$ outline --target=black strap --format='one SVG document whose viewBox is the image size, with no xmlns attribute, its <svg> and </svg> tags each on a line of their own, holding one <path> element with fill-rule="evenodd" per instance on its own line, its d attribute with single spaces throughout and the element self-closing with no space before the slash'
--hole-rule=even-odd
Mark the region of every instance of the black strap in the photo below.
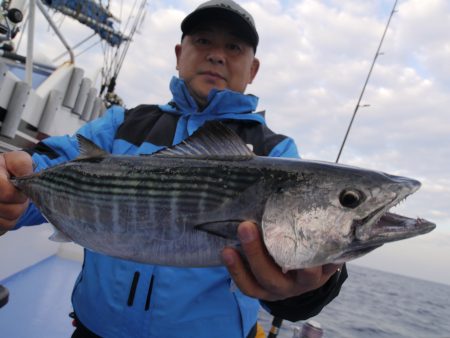
<svg viewBox="0 0 450 338">
<path fill-rule="evenodd" d="M 246 338 L 255 338 L 257 333 L 257 323 L 255 323 L 255 324 L 251 329 Z"/>
<path fill-rule="evenodd" d="M 0 286 L 0 308 L 7 304 L 9 299 L 9 292 L 7 288 L 1 285 Z"/>
<path fill-rule="evenodd" d="M 95 334 L 83 325 L 79 320 L 74 312 L 72 312 L 69 316 L 74 319 L 74 320 L 73 324 L 76 328 L 71 337 L 72 338 L 101 338 L 101 337 Z"/>
</svg>

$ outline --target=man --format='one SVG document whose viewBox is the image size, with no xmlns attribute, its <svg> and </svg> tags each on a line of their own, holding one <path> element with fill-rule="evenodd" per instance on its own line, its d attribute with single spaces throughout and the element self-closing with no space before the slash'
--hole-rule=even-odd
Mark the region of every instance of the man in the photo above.
<svg viewBox="0 0 450 338">
<path fill-rule="evenodd" d="M 250 222 L 243 222 L 237 230 L 247 262 L 232 248 L 223 249 L 222 256 L 226 268 L 178 268 L 148 265 L 117 259 L 86 250 L 83 267 L 74 287 L 72 299 L 77 325 L 73 337 L 254 337 L 258 310 L 260 303 L 273 314 L 289 320 L 305 319 L 316 314 L 337 295 L 346 277 L 345 267 L 341 273 L 339 266 L 331 265 L 283 273 L 266 252 L 256 225 Z M 107 151 L 120 154 L 149 154 L 165 146 L 179 143 L 191 134 L 207 120 L 220 120 L 238 133 L 245 142 L 253 145 L 256 155 L 298 157 L 293 141 L 268 129 L 262 116 L 254 113 L 257 102 L 256 96 L 242 94 L 258 73 L 259 61 L 255 56 L 258 43 L 258 35 L 251 15 L 232 0 L 214 1 L 203 3 L 182 22 L 182 41 L 175 48 L 179 78 L 173 78 L 170 85 L 174 99 L 167 105 L 143 105 L 127 111 L 119 107 L 112 108 L 101 118 L 82 127 L 79 132 Z M 0 227 L 5 230 L 27 225 L 39 224 L 45 221 L 37 209 L 7 181 L 10 175 L 20 176 L 32 172 L 33 164 L 36 171 L 75 158 L 78 154 L 76 138 L 65 136 L 48 138 L 29 151 L 8 153 L 0 156 Z M 233 288 L 232 279 L 238 288 Z"/>
</svg>

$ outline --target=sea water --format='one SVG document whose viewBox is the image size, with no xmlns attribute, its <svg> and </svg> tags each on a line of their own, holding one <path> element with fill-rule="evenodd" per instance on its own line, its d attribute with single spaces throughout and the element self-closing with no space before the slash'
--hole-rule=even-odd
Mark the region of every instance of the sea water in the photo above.
<svg viewBox="0 0 450 338">
<path fill-rule="evenodd" d="M 317 316 L 310 319 L 320 324 L 324 332 L 323 337 L 328 338 L 439 338 L 450 338 L 450 286 L 370 269 L 351 264 L 347 264 L 349 277 L 342 287 L 340 294 Z M 302 326 L 302 322 L 294 323 L 284 321 L 278 337 L 283 338 L 292 338 L 294 326 Z M 263 326 L 266 332 L 270 331 L 272 317 L 261 310 L 259 321 Z"/>
</svg>

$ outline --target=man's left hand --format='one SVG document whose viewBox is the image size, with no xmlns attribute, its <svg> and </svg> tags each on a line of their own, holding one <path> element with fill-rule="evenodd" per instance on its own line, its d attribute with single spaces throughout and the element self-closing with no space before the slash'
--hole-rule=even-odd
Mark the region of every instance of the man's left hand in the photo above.
<svg viewBox="0 0 450 338">
<path fill-rule="evenodd" d="M 294 270 L 283 273 L 281 269 L 274 261 L 267 251 L 264 245 L 260 234 L 255 224 L 251 222 L 242 222 L 238 228 L 238 234 L 247 263 L 236 250 L 231 248 L 225 248 L 222 253 L 222 258 L 229 272 L 238 288 L 245 294 L 251 297 L 269 301 L 275 301 L 297 296 L 312 290 L 319 288 L 325 284 L 328 280 L 342 265 L 329 264 L 317 267 Z"/>
</svg>

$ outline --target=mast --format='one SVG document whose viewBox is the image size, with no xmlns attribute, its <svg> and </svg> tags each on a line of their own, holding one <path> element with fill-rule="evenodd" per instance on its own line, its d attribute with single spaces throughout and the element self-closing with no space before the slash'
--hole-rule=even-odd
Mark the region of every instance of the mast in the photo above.
<svg viewBox="0 0 450 338">
<path fill-rule="evenodd" d="M 100 37 L 100 40 L 82 52 L 102 42 L 105 63 L 102 69 L 102 79 L 100 89 L 100 94 L 103 98 L 107 107 L 114 104 L 124 105 L 121 98 L 114 93 L 117 79 L 133 37 L 144 18 L 147 0 L 135 0 L 128 18 L 124 29 L 116 28 L 115 24 L 121 22 L 109 10 L 109 2 L 105 7 L 99 0 L 84 0 L 80 1 L 68 0 L 43 0 L 43 3 L 51 9 L 63 14 L 71 17 L 94 30 L 94 34 L 77 43 L 74 48 L 78 47 L 86 42 L 96 35 Z M 67 53 L 66 51 L 55 59 L 59 59 Z"/>
<path fill-rule="evenodd" d="M 33 60 L 34 40 L 35 16 L 35 8 L 36 4 L 35 0 L 30 0 L 29 7 L 28 27 L 27 50 L 27 55 L 25 69 L 25 75 L 26 73 L 25 80 L 31 88 L 32 86 Z"/>
</svg>

